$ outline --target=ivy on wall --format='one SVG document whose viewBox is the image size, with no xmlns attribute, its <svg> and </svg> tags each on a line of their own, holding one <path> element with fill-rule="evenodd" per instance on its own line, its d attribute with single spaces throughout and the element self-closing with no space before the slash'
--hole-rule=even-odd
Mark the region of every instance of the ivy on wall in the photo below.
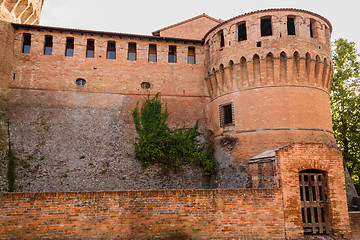
<svg viewBox="0 0 360 240">
<path fill-rule="evenodd" d="M 201 135 L 198 131 L 198 122 L 191 128 L 180 128 L 170 129 L 166 122 L 169 115 L 167 108 L 163 111 L 159 92 L 152 98 L 149 96 L 139 110 L 139 102 L 133 112 L 133 117 L 136 129 L 139 136 L 134 144 L 136 157 L 143 162 L 144 169 L 151 164 L 157 163 L 164 167 L 172 169 L 174 172 L 178 172 L 183 164 L 195 164 L 201 167 L 205 175 L 210 175 L 215 173 L 217 169 L 217 163 L 213 155 L 213 147 L 211 143 L 200 144 L 198 137 Z"/>
</svg>

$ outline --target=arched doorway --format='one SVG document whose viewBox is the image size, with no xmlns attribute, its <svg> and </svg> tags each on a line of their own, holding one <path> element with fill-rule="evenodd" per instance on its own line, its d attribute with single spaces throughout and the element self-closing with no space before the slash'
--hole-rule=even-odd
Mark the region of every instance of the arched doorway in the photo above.
<svg viewBox="0 0 360 240">
<path fill-rule="evenodd" d="M 310 169 L 299 172 L 300 192 L 303 224 L 304 234 L 329 234 L 330 232 L 329 214 L 328 199 L 327 183 L 326 178 L 326 172 L 314 169 Z"/>
</svg>

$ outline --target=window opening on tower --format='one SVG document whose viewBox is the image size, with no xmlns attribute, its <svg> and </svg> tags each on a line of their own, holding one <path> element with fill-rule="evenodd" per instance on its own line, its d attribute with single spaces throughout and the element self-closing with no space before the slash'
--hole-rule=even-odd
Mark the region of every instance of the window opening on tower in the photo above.
<svg viewBox="0 0 360 240">
<path fill-rule="evenodd" d="M 271 36 L 272 34 L 272 28 L 271 17 L 265 17 L 267 18 L 262 18 L 261 21 L 261 36 Z"/>
<path fill-rule="evenodd" d="M 295 28 L 295 21 L 294 17 L 287 17 L 287 27 L 288 35 L 296 35 Z"/>
<path fill-rule="evenodd" d="M 238 25 L 238 39 L 239 43 L 241 41 L 247 40 L 247 35 L 246 24 L 245 22 Z"/>
</svg>

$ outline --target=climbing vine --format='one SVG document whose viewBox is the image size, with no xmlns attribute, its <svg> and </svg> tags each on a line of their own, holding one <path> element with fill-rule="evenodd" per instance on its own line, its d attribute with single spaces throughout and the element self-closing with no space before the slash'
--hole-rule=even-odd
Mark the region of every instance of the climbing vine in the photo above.
<svg viewBox="0 0 360 240">
<path fill-rule="evenodd" d="M 133 111 L 133 117 L 136 129 L 139 136 L 134 144 L 136 157 L 143 163 L 144 168 L 148 167 L 150 164 L 157 163 L 176 172 L 180 171 L 180 167 L 185 164 L 195 164 L 201 167 L 205 175 L 210 175 L 216 172 L 217 167 L 217 163 L 213 155 L 213 148 L 211 143 L 201 144 L 197 138 L 201 135 L 198 131 L 198 121 L 193 128 L 180 128 L 170 129 L 166 122 L 169 115 L 167 108 L 163 111 L 159 92 L 152 98 L 149 96 L 139 110 L 139 103 Z"/>
</svg>

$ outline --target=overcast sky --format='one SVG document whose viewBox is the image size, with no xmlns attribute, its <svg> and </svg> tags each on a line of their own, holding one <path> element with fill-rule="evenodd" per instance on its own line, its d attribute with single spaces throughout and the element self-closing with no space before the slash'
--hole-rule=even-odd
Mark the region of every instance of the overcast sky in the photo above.
<svg viewBox="0 0 360 240">
<path fill-rule="evenodd" d="M 319 14 L 330 20 L 333 26 L 332 41 L 339 38 L 344 38 L 356 43 L 356 44 L 359 53 L 360 49 L 360 32 L 359 21 L 360 17 L 359 0 L 245 0 L 182 0 L 178 1 L 160 0 L 51 0 L 45 0 L 43 7 L 41 19 L 41 25 L 63 27 L 86 29 L 105 31 L 151 35 L 151 32 L 198 15 L 204 13 L 216 18 L 225 20 L 241 14 L 261 9 L 276 8 L 298 8 L 308 10 Z"/>
</svg>

